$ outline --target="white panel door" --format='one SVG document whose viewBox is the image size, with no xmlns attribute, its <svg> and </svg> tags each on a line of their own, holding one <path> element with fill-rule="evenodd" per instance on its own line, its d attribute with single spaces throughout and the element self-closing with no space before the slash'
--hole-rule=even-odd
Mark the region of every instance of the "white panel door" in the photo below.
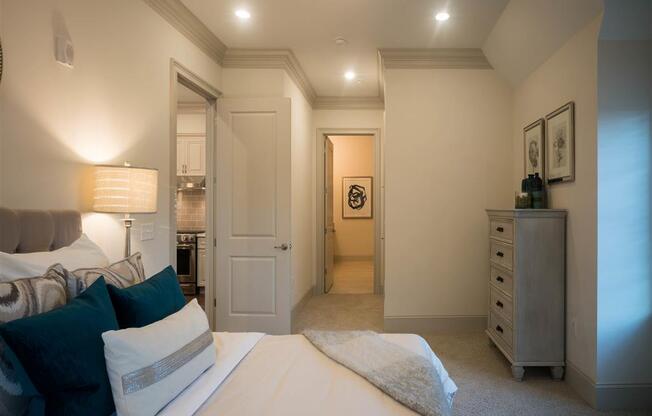
<svg viewBox="0 0 652 416">
<path fill-rule="evenodd" d="M 217 238 L 216 331 L 256 331 L 274 334 L 289 334 L 291 328 L 290 243 L 290 168 L 290 100 L 285 98 L 271 99 L 219 99 L 218 104 L 217 171 L 218 177 L 216 196 L 216 234 Z"/>
<path fill-rule="evenodd" d="M 330 139 L 326 137 L 325 156 L 325 230 L 325 263 L 324 290 L 327 294 L 332 287 L 334 279 L 334 234 L 335 230 L 334 217 L 334 201 L 333 168 L 334 146 Z"/>
</svg>

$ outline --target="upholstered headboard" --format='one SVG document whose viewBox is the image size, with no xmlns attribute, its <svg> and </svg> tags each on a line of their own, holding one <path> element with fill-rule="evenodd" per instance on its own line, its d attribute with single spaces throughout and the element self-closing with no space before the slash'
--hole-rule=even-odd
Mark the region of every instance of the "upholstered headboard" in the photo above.
<svg viewBox="0 0 652 416">
<path fill-rule="evenodd" d="M 16 210 L 0 207 L 0 251 L 8 253 L 22 253 L 54 250 L 69 245 L 80 237 L 82 233 L 81 216 L 78 211 L 68 210 Z"/>
</svg>

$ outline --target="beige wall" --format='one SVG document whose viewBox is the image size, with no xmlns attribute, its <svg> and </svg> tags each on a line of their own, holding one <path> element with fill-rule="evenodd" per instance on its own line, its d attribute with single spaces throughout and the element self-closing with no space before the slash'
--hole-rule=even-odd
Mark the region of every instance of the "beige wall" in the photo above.
<svg viewBox="0 0 652 416">
<path fill-rule="evenodd" d="M 390 70 L 385 72 L 386 112 L 385 167 L 385 318 L 406 317 L 421 318 L 451 316 L 486 316 L 488 288 L 488 228 L 485 208 L 509 208 L 513 206 L 512 177 L 512 89 L 492 70 Z"/>
<path fill-rule="evenodd" d="M 291 120 L 292 141 L 291 156 L 292 200 L 291 204 L 292 216 L 292 271 L 293 289 L 292 304 L 296 305 L 315 285 L 314 266 L 315 239 L 314 234 L 315 227 L 314 204 L 315 161 L 314 138 L 312 130 L 312 108 L 299 89 L 288 75 L 284 73 L 284 95 L 292 99 Z"/>
<path fill-rule="evenodd" d="M 90 194 L 84 184 L 90 177 L 90 166 L 97 163 L 117 164 L 128 160 L 135 164 L 159 169 L 158 213 L 154 215 L 137 215 L 132 243 L 134 251 L 142 251 L 146 272 L 151 275 L 172 262 L 173 225 L 170 221 L 170 202 L 174 196 L 176 184 L 171 182 L 169 115 L 170 58 L 174 58 L 218 89 L 220 85 L 221 68 L 143 2 L 130 0 L 22 0 L 2 2 L 2 41 L 5 54 L 5 67 L 0 94 L 3 151 L 0 166 L 2 203 L 15 208 L 68 208 L 84 210 L 83 229 L 114 260 L 122 257 L 124 232 L 119 216 L 89 213 Z M 54 62 L 54 29 L 59 33 L 68 33 L 75 47 L 74 70 Z M 141 223 L 155 223 L 155 240 L 140 242 Z"/>
<path fill-rule="evenodd" d="M 222 72 L 222 92 L 225 97 L 282 97 L 286 96 L 285 81 L 286 74 L 284 70 L 280 69 L 254 69 L 224 68 Z"/>
<path fill-rule="evenodd" d="M 374 255 L 374 219 L 342 219 L 342 178 L 346 176 L 374 176 L 374 136 L 329 136 L 334 145 L 333 171 L 334 189 L 333 208 L 335 228 L 336 231 L 334 235 L 336 257 L 370 257 Z M 373 203 L 376 203 L 376 196 L 372 195 Z"/>
<path fill-rule="evenodd" d="M 325 128 L 339 128 L 343 129 L 350 128 L 367 128 L 382 129 L 384 126 L 384 110 L 313 110 L 313 121 L 316 129 Z"/>
<path fill-rule="evenodd" d="M 575 183 L 555 184 L 549 188 L 550 208 L 568 208 L 567 238 L 567 360 L 592 380 L 596 381 L 596 253 L 597 201 L 596 162 L 597 158 L 596 137 L 597 113 L 597 36 L 601 19 L 596 19 L 572 38 L 516 88 L 514 95 L 514 118 L 513 133 L 514 149 L 513 172 L 513 191 L 520 189 L 520 181 L 523 176 L 523 154 L 522 129 L 531 122 L 542 117 L 569 101 L 575 101 L 575 127 Z"/>
</svg>

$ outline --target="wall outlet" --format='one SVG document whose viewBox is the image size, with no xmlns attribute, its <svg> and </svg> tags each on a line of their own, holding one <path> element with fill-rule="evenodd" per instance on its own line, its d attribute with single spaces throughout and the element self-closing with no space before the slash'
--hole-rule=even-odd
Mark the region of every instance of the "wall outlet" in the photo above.
<svg viewBox="0 0 652 416">
<path fill-rule="evenodd" d="M 141 241 L 146 241 L 155 239 L 154 238 L 154 231 L 155 233 L 154 224 L 152 223 L 143 223 L 141 227 Z"/>
</svg>

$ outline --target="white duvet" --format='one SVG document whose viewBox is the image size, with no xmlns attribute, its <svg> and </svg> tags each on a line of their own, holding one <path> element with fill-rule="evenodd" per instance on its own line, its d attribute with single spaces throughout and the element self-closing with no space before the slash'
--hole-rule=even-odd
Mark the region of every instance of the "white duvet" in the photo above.
<svg viewBox="0 0 652 416">
<path fill-rule="evenodd" d="M 214 333 L 217 356 L 216 363 L 159 413 L 161 415 L 239 416 L 256 415 L 282 416 L 303 415 L 414 415 L 415 413 L 389 397 L 363 378 L 324 355 L 301 335 L 269 336 L 259 333 Z M 446 393 L 451 402 L 457 388 L 440 361 L 422 338 L 416 335 L 398 334 L 380 334 L 387 340 L 432 360 L 441 378 Z"/>
</svg>

